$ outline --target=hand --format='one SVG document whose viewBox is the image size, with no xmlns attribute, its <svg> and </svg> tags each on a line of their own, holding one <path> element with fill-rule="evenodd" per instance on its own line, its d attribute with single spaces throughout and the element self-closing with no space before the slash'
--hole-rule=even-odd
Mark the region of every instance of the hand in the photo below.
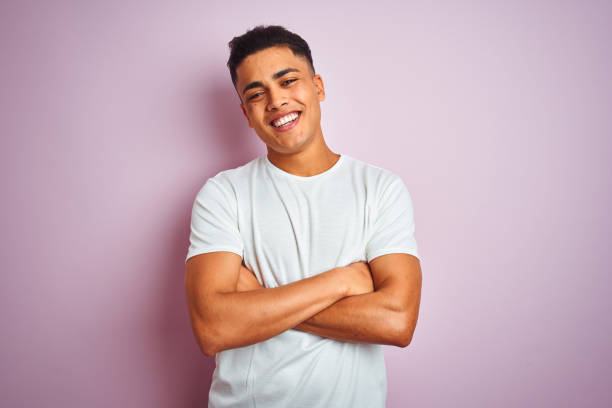
<svg viewBox="0 0 612 408">
<path fill-rule="evenodd" d="M 237 283 L 236 291 L 239 292 L 249 291 L 264 288 L 264 286 L 260 285 L 257 279 L 253 273 L 247 268 L 243 265 L 240 266 L 240 271 Z"/>
<path fill-rule="evenodd" d="M 367 262 L 354 262 L 346 267 L 346 274 L 349 279 L 349 291 L 348 296 L 370 293 L 374 291 L 373 282 L 369 265 Z"/>
</svg>

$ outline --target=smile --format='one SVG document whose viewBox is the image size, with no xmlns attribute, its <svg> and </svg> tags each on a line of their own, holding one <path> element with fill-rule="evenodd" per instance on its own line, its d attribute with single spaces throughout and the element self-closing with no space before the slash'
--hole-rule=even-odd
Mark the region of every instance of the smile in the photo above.
<svg viewBox="0 0 612 408">
<path fill-rule="evenodd" d="M 270 125 L 274 127 L 276 130 L 283 131 L 288 130 L 294 127 L 299 120 L 300 112 L 292 112 L 285 115 L 275 120 L 270 122 Z"/>
</svg>

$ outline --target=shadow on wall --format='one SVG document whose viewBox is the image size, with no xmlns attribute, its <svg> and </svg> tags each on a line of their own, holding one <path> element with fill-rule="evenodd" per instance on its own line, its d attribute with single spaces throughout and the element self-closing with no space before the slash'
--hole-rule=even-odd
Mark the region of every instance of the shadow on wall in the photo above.
<svg viewBox="0 0 612 408">
<path fill-rule="evenodd" d="M 193 334 L 188 316 L 184 288 L 184 261 L 189 243 L 191 209 L 195 192 L 190 192 L 180 207 L 185 217 L 167 230 L 174 232 L 168 238 L 170 252 L 166 258 L 171 262 L 165 266 L 167 272 L 168 280 L 163 292 L 165 296 L 160 303 L 160 320 L 162 345 L 160 357 L 167 383 L 173 390 L 174 399 L 171 405 L 178 407 L 198 407 L 207 406 L 209 390 L 215 365 L 214 357 L 208 357 L 201 353 Z M 206 172 L 202 175 L 201 184 L 220 171 L 237 167 L 251 160 L 265 151 L 265 147 L 258 137 L 248 126 L 239 106 L 239 99 L 227 75 L 218 74 L 212 81 L 209 77 L 196 95 L 197 97 L 190 106 L 194 109 L 193 119 L 197 124 L 199 135 L 198 144 L 192 147 L 201 151 L 202 164 Z M 168 219 L 176 220 L 172 215 Z"/>
<path fill-rule="evenodd" d="M 202 140 L 204 144 L 203 158 L 221 162 L 220 168 L 213 169 L 214 173 L 206 176 L 212 176 L 219 171 L 237 167 L 248 162 L 257 156 L 265 152 L 265 146 L 253 130 L 248 127 L 248 123 L 240 108 L 240 100 L 227 72 L 224 72 L 214 76 L 214 80 L 206 80 L 207 85 L 197 106 L 201 125 Z M 210 152 L 214 152 L 215 157 L 210 156 Z"/>
</svg>

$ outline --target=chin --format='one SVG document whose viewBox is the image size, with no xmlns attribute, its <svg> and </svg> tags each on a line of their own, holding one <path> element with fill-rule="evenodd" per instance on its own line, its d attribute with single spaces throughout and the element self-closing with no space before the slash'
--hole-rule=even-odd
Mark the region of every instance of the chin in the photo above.
<svg viewBox="0 0 612 408">
<path fill-rule="evenodd" d="M 304 150 L 304 143 L 288 145 L 279 145 L 275 143 L 276 144 L 267 144 L 268 149 L 272 150 L 280 154 L 291 154 L 299 152 L 303 150 Z"/>
</svg>

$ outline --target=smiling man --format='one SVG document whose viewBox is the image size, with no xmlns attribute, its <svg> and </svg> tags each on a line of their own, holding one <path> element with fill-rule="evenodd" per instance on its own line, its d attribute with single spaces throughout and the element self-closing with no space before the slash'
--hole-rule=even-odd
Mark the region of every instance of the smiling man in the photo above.
<svg viewBox="0 0 612 408">
<path fill-rule="evenodd" d="M 206 182 L 197 194 L 192 209 L 190 243 L 186 259 L 185 287 L 191 322 L 197 342 L 205 355 L 215 356 L 216 366 L 209 395 L 210 407 L 385 407 L 387 385 L 382 344 L 405 348 L 411 341 L 419 313 L 421 281 L 411 198 L 401 178 L 390 171 L 333 151 L 327 146 L 322 133 L 320 102 L 325 99 L 323 79 L 315 71 L 309 46 L 301 37 L 279 26 L 259 26 L 230 41 L 229 69 L 246 121 L 267 147 L 267 153 L 237 168 L 221 171 Z"/>
</svg>

